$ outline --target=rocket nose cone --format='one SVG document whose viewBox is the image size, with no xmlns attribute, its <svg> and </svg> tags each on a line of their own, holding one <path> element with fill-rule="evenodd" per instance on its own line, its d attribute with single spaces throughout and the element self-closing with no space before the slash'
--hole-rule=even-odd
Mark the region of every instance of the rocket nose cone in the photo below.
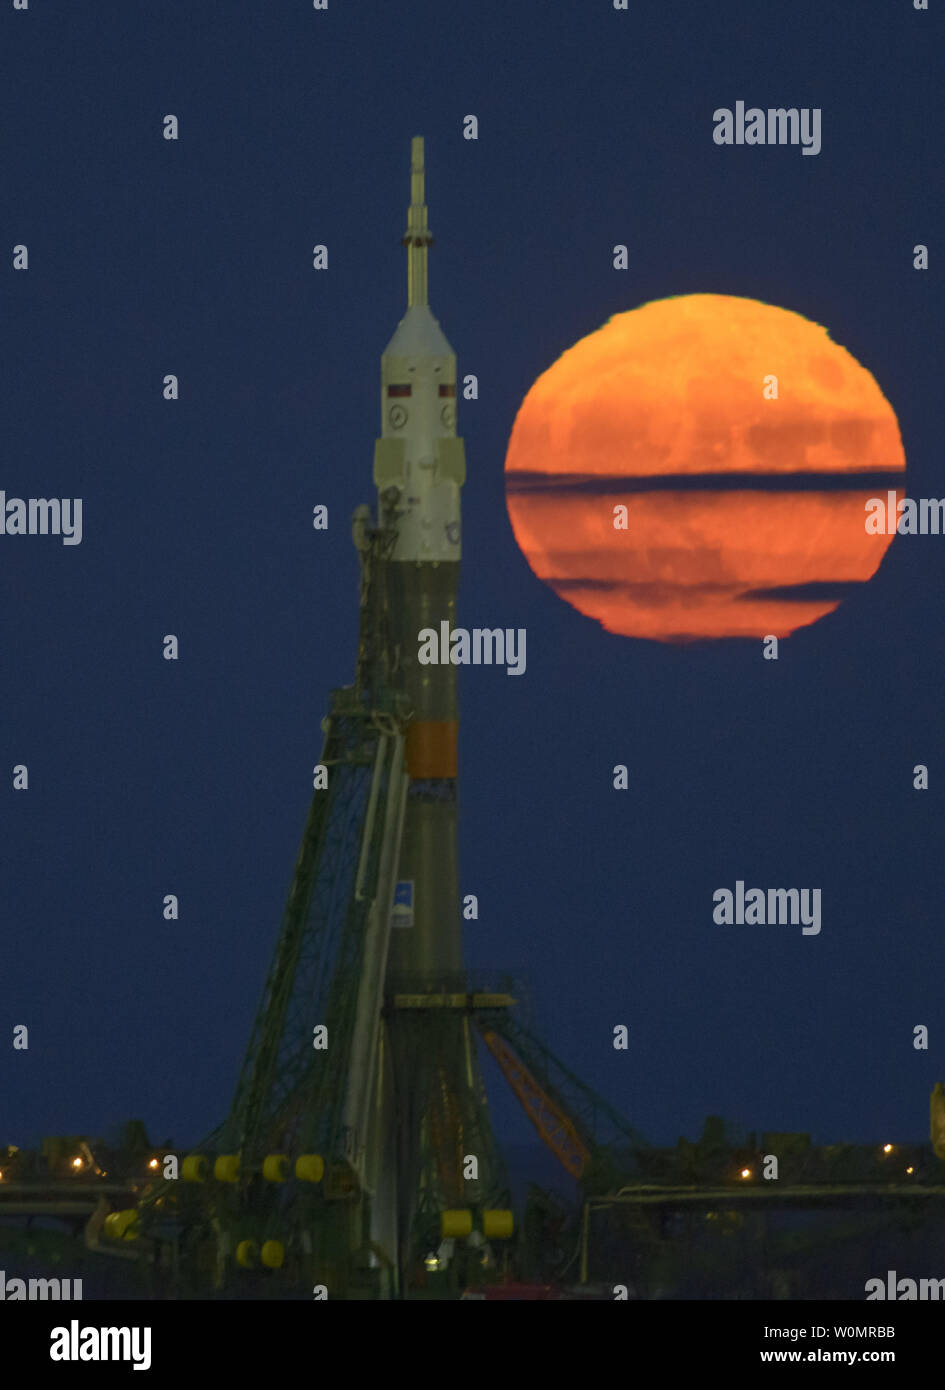
<svg viewBox="0 0 945 1390">
<path fill-rule="evenodd" d="M 449 356 L 454 354 L 437 321 L 426 305 L 409 307 L 384 351 L 384 356 Z"/>
</svg>

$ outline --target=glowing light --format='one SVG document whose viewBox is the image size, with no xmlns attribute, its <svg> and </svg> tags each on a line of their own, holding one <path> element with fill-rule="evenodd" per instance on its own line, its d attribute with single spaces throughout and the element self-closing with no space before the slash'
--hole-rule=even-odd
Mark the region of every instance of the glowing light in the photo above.
<svg viewBox="0 0 945 1390">
<path fill-rule="evenodd" d="M 888 1155 L 893 1152 L 893 1146 L 888 1143 L 883 1146 L 883 1154 Z"/>
<path fill-rule="evenodd" d="M 152 1158 L 148 1165 L 150 1169 L 155 1169 L 159 1167 L 159 1162 L 156 1158 Z"/>
<path fill-rule="evenodd" d="M 914 1166 L 910 1166 L 906 1169 L 906 1173 L 910 1175 L 914 1173 Z"/>
<path fill-rule="evenodd" d="M 893 537 L 866 533 L 866 503 L 874 492 L 882 497 L 906 467 L 896 415 L 872 375 L 822 327 L 795 312 L 742 297 L 695 293 L 660 300 L 620 313 L 568 349 L 533 384 L 517 413 L 506 455 L 507 506 L 515 539 L 532 569 L 561 599 L 612 633 L 674 644 L 730 637 L 784 636 L 833 612 L 847 592 L 860 589 L 876 570 Z"/>
<path fill-rule="evenodd" d="M 740 1176 L 743 1180 L 751 1177 L 751 1169 L 746 1167 L 741 1170 Z"/>
<path fill-rule="evenodd" d="M 425 1268 L 430 1272 L 435 1272 L 439 1267 L 439 1262 L 438 1258 L 435 1254 L 431 1253 L 427 1255 L 424 1262 Z"/>
<path fill-rule="evenodd" d="M 81 1157 L 75 1157 L 72 1161 L 72 1167 L 77 1170 L 83 1166 L 83 1161 Z"/>
</svg>

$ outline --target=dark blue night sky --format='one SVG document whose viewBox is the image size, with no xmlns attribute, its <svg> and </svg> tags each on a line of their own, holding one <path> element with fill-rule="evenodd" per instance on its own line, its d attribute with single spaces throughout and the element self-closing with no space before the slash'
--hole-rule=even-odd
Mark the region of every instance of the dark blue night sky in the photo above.
<svg viewBox="0 0 945 1390">
<path fill-rule="evenodd" d="M 762 298 L 820 322 L 875 376 L 901 421 L 910 497 L 942 496 L 941 102 L 936 81 L 943 21 L 903 0 L 836 6 L 816 0 L 710 4 L 636 0 L 620 13 L 609 2 L 343 3 L 318 13 L 304 0 L 37 0 L 1 18 L 3 472 L 7 496 L 82 496 L 84 540 L 0 537 L 0 798 L 3 898 L 0 958 L 0 1143 L 35 1144 L 44 1133 L 99 1133 L 139 1115 L 154 1137 L 194 1143 L 226 1114 L 272 950 L 309 801 L 329 692 L 354 674 L 358 570 L 349 517 L 373 492 L 380 355 L 405 307 L 404 233 L 411 136 L 425 135 L 433 310 L 481 395 L 458 410 L 467 453 L 460 624 L 527 628 L 527 675 L 474 666 L 460 671 L 460 889 L 480 896 L 480 920 L 466 929 L 469 965 L 521 971 L 547 1044 L 655 1143 L 695 1134 L 710 1111 L 746 1128 L 810 1131 L 818 1142 L 925 1138 L 930 1086 L 945 1075 L 942 897 L 945 536 L 897 537 L 878 574 L 833 615 L 782 643 L 780 661 L 762 661 L 760 641 L 677 649 L 605 634 L 536 579 L 514 541 L 505 508 L 504 453 L 517 407 L 538 373 L 612 314 L 667 295 L 702 292 Z M 822 153 L 715 146 L 712 111 L 737 102 L 822 108 Z M 824 929 L 715 926 L 711 894 L 736 883 L 821 887 Z M 500 1137 L 528 1140 L 529 1123 L 500 1095 L 495 1107 Z M 162 660 L 163 634 L 180 636 L 181 660 Z M 29 244 L 29 272 L 10 268 L 14 244 Z M 181 920 L 163 921 L 164 894 L 180 895 Z M 180 402 L 161 399 L 165 374 L 180 376 Z M 11 790 L 16 763 L 29 764 L 29 792 Z M 315 503 L 329 506 L 328 533 L 310 528 Z M 29 1052 L 9 1046 L 17 1023 L 30 1026 Z M 329 271 L 312 270 L 313 244 L 328 244 Z M 180 141 L 162 139 L 164 114 L 179 116 Z M 630 247 L 630 270 L 611 268 L 616 242 Z M 930 245 L 930 270 L 912 269 L 917 242 Z M 913 790 L 914 764 L 929 765 L 930 790 Z M 629 1051 L 611 1047 L 616 1023 L 630 1026 Z M 630 790 L 613 791 L 612 768 L 629 766 Z M 479 116 L 478 142 L 461 138 L 466 113 Z M 928 1053 L 911 1046 L 918 1023 L 931 1029 Z"/>
</svg>

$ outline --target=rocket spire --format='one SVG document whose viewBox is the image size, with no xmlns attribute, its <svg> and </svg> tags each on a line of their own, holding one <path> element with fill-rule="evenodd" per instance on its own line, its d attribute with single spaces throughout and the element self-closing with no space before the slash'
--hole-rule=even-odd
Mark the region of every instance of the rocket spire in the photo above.
<svg viewBox="0 0 945 1390">
<path fill-rule="evenodd" d="M 408 212 L 408 226 L 402 241 L 408 252 L 408 307 L 428 305 L 428 285 L 427 248 L 434 243 L 427 224 L 428 212 L 425 202 L 424 138 L 416 135 L 412 140 L 411 163 L 411 202 Z"/>
</svg>

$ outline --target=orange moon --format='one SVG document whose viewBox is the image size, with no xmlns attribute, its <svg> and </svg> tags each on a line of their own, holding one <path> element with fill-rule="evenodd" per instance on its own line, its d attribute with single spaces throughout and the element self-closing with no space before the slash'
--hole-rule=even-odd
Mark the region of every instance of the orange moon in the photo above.
<svg viewBox="0 0 945 1390">
<path fill-rule="evenodd" d="M 566 351 L 529 389 L 513 424 L 505 462 L 507 508 L 515 537 L 533 572 L 576 609 L 616 634 L 674 643 L 731 637 L 785 636 L 837 609 L 842 599 L 874 574 L 893 536 L 866 534 L 866 500 L 901 488 L 905 457 L 896 415 L 872 375 L 819 325 L 792 311 L 741 297 L 699 294 L 655 301 L 616 316 Z"/>
</svg>

